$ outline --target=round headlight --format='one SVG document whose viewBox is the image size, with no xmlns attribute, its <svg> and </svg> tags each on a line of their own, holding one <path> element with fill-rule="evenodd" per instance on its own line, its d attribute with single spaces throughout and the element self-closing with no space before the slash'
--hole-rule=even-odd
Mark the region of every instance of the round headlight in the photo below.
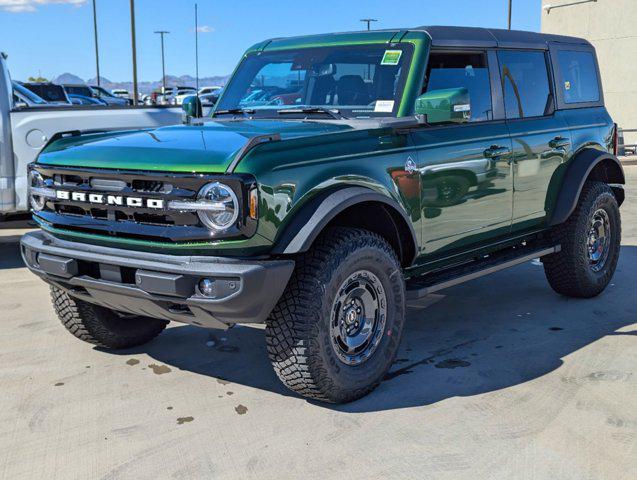
<svg viewBox="0 0 637 480">
<path fill-rule="evenodd" d="M 46 202 L 46 198 L 42 196 L 34 194 L 32 190 L 34 188 L 43 188 L 45 184 L 44 185 L 44 180 L 40 173 L 35 170 L 30 170 L 28 180 L 28 185 L 31 190 L 29 197 L 31 206 L 34 211 L 40 211 L 44 209 Z"/>
<path fill-rule="evenodd" d="M 239 215 L 239 205 L 237 197 L 233 190 L 229 186 L 216 182 L 204 186 L 200 191 L 198 195 L 197 202 L 200 206 L 198 209 L 198 215 L 202 223 L 210 229 L 218 231 L 226 230 L 236 223 Z"/>
</svg>

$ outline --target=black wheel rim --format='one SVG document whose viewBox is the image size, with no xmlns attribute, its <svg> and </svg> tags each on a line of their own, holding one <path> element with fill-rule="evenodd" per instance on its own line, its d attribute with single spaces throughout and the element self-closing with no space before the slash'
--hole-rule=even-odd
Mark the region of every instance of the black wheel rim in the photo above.
<svg viewBox="0 0 637 480">
<path fill-rule="evenodd" d="M 607 212 L 603 209 L 598 209 L 592 217 L 590 228 L 588 234 L 587 245 L 590 267 L 594 272 L 598 272 L 602 270 L 606 264 L 610 251 L 611 239 L 610 220 Z"/>
<path fill-rule="evenodd" d="M 361 270 L 352 274 L 343 282 L 339 288 L 331 310 L 331 341 L 333 349 L 341 362 L 353 366 L 361 364 L 370 358 L 378 346 L 383 336 L 386 321 L 387 309 L 386 293 L 378 277 L 369 271 Z"/>
</svg>

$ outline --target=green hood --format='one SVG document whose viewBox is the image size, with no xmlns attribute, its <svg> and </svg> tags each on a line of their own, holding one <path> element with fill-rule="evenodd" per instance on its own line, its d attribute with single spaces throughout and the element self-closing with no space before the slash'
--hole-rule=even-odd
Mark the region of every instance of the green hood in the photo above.
<svg viewBox="0 0 637 480">
<path fill-rule="evenodd" d="M 221 173 L 225 171 L 237 154 L 252 136 L 280 133 L 282 140 L 350 130 L 348 125 L 320 122 L 253 120 L 246 121 L 210 122 L 200 126 L 179 125 L 150 130 L 127 132 L 115 132 L 65 138 L 54 142 L 43 150 L 37 162 L 43 165 L 150 171 Z"/>
</svg>

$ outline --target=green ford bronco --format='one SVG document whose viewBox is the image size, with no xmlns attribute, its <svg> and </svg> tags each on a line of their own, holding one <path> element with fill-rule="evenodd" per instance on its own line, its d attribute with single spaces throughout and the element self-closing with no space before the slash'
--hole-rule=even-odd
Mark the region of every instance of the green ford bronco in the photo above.
<svg viewBox="0 0 637 480">
<path fill-rule="evenodd" d="M 263 41 L 247 50 L 212 113 L 204 119 L 196 96 L 184 102 L 184 125 L 148 130 L 116 132 L 69 132 L 52 139 L 30 169 L 30 198 L 34 218 L 42 230 L 23 237 L 20 249 L 29 268 L 51 285 L 53 306 L 65 327 L 80 339 L 112 350 L 148 343 L 172 321 L 210 328 L 227 328 L 237 323 L 265 323 L 266 348 L 277 375 L 289 388 L 305 396 L 329 402 L 348 402 L 366 395 L 380 383 L 394 362 L 404 329 L 406 303 L 452 285 L 540 257 L 550 286 L 561 295 L 588 298 L 602 293 L 614 273 L 620 252 L 620 206 L 624 199 L 624 173 L 616 157 L 617 129 L 605 108 L 595 50 L 586 40 L 527 32 L 451 27 L 421 27 L 411 29 L 332 34 Z"/>
</svg>

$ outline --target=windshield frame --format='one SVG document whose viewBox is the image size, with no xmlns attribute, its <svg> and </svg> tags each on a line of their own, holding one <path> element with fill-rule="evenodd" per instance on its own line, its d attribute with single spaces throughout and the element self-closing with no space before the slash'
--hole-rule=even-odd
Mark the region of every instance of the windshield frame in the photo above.
<svg viewBox="0 0 637 480">
<path fill-rule="evenodd" d="M 252 58 L 269 54 L 277 55 L 286 53 L 305 52 L 310 50 L 329 49 L 336 50 L 369 49 L 402 50 L 402 70 L 393 100 L 395 103 L 391 112 L 378 112 L 371 110 L 366 110 L 365 107 L 347 108 L 337 105 L 330 105 L 298 104 L 286 106 L 273 106 L 269 108 L 263 108 L 246 106 L 244 110 L 253 118 L 276 119 L 287 118 L 291 119 L 299 116 L 303 118 L 314 115 L 327 119 L 334 120 L 333 116 L 319 112 L 281 115 L 277 112 L 288 109 L 311 109 L 316 107 L 337 112 L 345 119 L 394 118 L 398 117 L 403 102 L 406 94 L 411 71 L 413 67 L 416 50 L 415 45 L 409 42 L 392 44 L 384 42 L 362 43 L 344 43 L 315 46 L 301 46 L 294 48 L 276 49 L 261 51 L 251 51 L 245 54 L 227 83 L 214 109 L 210 112 L 209 117 L 218 119 L 217 113 L 226 110 L 234 111 L 241 108 L 237 105 L 229 107 L 224 105 L 224 99 L 232 88 L 234 83 L 238 81 L 238 74 Z"/>
</svg>

